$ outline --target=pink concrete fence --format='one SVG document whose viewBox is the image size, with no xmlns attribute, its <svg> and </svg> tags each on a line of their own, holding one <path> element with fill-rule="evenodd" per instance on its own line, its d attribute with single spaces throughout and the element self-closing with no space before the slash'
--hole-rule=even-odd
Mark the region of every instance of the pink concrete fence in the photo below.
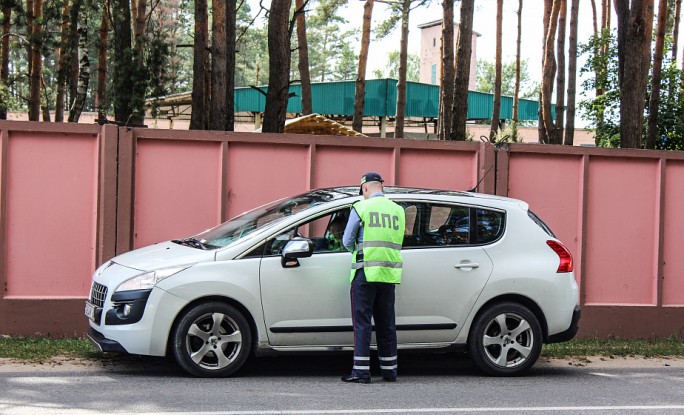
<svg viewBox="0 0 684 415">
<path fill-rule="evenodd" d="M 0 122 L 0 283 L 5 288 L 0 296 L 0 334 L 31 335 L 37 332 L 64 335 L 80 334 L 87 329 L 82 312 L 94 267 L 115 255 L 153 242 L 192 235 L 262 203 L 315 188 L 356 184 L 363 171 L 376 170 L 386 178 L 387 184 L 461 190 L 472 188 L 484 177 L 477 190 L 525 199 L 574 252 L 583 309 L 581 335 L 663 336 L 676 332 L 684 335 L 684 260 L 677 253 L 684 239 L 682 218 L 676 215 L 684 202 L 684 156 L 674 153 L 516 145 L 497 150 L 486 144 L 340 137 L 156 130 L 59 124 Z"/>
<path fill-rule="evenodd" d="M 315 188 L 356 184 L 363 173 L 369 170 L 379 171 L 389 184 L 456 189 L 472 188 L 494 159 L 494 150 L 477 143 L 456 143 L 291 135 L 156 130 L 23 122 L 0 122 L 0 208 L 0 283 L 4 288 L 0 297 L 0 334 L 31 335 L 38 332 L 56 335 L 83 333 L 87 328 L 83 315 L 83 300 L 88 296 L 91 274 L 99 264 L 118 254 L 159 241 L 191 235 L 265 202 Z M 493 192 L 494 177 L 479 185 L 484 191 Z"/>
<path fill-rule="evenodd" d="M 655 333 L 661 335 L 676 333 L 684 337 L 684 257 L 681 253 L 684 241 L 684 154 L 680 152 L 579 148 L 531 145 L 511 145 L 506 152 L 498 152 L 498 168 L 497 193 L 526 200 L 534 211 L 540 215 L 573 252 L 583 308 L 582 333 L 634 337 L 648 337 Z"/>
</svg>

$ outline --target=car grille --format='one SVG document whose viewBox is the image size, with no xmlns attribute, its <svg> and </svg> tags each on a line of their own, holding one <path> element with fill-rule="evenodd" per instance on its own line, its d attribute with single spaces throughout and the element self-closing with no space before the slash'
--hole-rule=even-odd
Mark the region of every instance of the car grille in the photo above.
<svg viewBox="0 0 684 415">
<path fill-rule="evenodd" d="M 93 282 L 91 293 L 90 300 L 92 304 L 99 307 L 103 307 L 108 291 L 107 287 L 96 282 Z"/>
</svg>

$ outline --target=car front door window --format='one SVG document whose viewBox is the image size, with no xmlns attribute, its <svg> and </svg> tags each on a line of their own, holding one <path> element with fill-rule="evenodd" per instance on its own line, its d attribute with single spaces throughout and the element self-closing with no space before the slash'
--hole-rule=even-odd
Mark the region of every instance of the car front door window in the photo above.
<svg viewBox="0 0 684 415">
<path fill-rule="evenodd" d="M 342 243 L 342 237 L 345 229 L 349 214 L 349 209 L 345 208 L 316 218 L 288 229 L 284 231 L 267 241 L 266 246 L 265 256 L 280 255 L 286 243 L 294 237 L 302 237 L 312 240 L 314 247 L 314 254 L 319 253 L 340 252 L 347 251 Z"/>
</svg>

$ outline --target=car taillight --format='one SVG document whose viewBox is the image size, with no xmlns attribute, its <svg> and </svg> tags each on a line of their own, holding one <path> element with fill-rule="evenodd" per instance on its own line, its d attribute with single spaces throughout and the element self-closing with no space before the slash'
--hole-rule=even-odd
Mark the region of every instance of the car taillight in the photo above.
<svg viewBox="0 0 684 415">
<path fill-rule="evenodd" d="M 560 263 L 556 273 L 563 273 L 572 272 L 574 268 L 572 255 L 568 249 L 564 245 L 558 241 L 552 240 L 547 240 L 546 242 L 549 247 L 559 256 Z"/>
</svg>

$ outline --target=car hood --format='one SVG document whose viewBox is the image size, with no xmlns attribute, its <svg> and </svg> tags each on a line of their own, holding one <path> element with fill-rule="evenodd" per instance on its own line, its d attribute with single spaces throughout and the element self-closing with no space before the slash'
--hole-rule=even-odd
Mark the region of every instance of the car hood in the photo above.
<svg viewBox="0 0 684 415">
<path fill-rule="evenodd" d="M 151 271 L 163 268 L 168 268 L 177 266 L 190 265 L 204 261 L 213 261 L 215 256 L 215 251 L 206 251 L 177 244 L 170 241 L 167 241 L 128 252 L 116 257 L 112 259 L 113 262 L 126 267 L 142 271 Z"/>
</svg>

